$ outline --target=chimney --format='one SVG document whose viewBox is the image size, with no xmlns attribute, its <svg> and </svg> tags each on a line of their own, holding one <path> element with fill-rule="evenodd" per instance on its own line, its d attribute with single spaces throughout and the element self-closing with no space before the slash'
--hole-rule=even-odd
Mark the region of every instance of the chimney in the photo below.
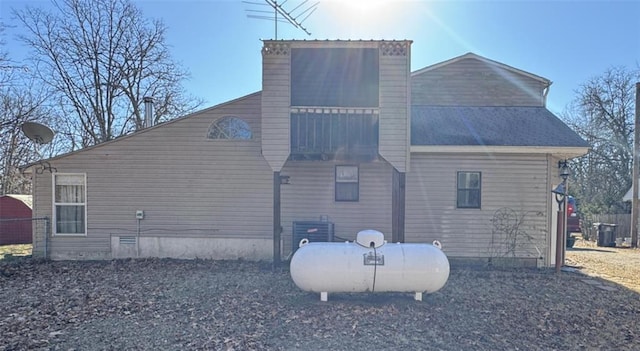
<svg viewBox="0 0 640 351">
<path fill-rule="evenodd" d="M 153 126 L 153 97 L 144 97 L 143 99 L 145 106 L 145 120 L 144 127 L 147 128 Z"/>
</svg>

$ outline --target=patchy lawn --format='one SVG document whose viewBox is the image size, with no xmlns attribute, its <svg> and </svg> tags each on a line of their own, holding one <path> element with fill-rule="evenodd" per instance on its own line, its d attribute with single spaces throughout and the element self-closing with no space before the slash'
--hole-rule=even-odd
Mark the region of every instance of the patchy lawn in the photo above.
<svg viewBox="0 0 640 351">
<path fill-rule="evenodd" d="M 483 268 L 453 268 L 447 285 L 440 292 L 424 296 L 424 302 L 413 301 L 411 294 L 329 294 L 329 302 L 320 302 L 318 294 L 302 292 L 293 284 L 287 271 L 273 272 L 267 263 L 164 260 L 124 260 L 101 262 L 45 262 L 25 258 L 0 261 L 0 350 L 42 349 L 53 350 L 104 350 L 108 349 L 167 350 L 203 349 L 226 350 L 587 350 L 603 349 L 640 350 L 640 337 L 637 325 L 640 315 L 640 300 L 637 293 L 605 280 L 567 272 L 556 275 L 553 270 L 491 270 Z"/>
<path fill-rule="evenodd" d="M 19 256 L 30 256 L 32 253 L 32 244 L 20 244 L 16 245 L 0 245 L 0 260 L 4 259 L 5 257 L 8 258 Z"/>
</svg>

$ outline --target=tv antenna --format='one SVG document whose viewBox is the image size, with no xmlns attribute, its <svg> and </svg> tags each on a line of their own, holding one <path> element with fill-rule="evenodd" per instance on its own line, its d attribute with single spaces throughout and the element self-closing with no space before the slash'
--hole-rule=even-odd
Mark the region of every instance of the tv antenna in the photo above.
<svg viewBox="0 0 640 351">
<path fill-rule="evenodd" d="M 304 1 L 290 11 L 284 10 L 283 5 L 289 0 L 285 0 L 280 3 L 276 0 L 264 0 L 264 2 L 242 1 L 248 5 L 268 6 L 272 8 L 269 10 L 255 8 L 246 10 L 249 14 L 246 16 L 250 18 L 273 20 L 275 27 L 275 40 L 278 40 L 278 22 L 288 23 L 310 35 L 312 34 L 301 24 L 317 9 L 319 2 L 314 3 L 305 7 L 309 0 Z M 299 20 L 300 17 L 304 17 L 303 18 Z"/>
<path fill-rule="evenodd" d="M 17 70 L 21 70 L 25 72 L 27 72 L 29 71 L 28 67 L 24 66 L 10 65 L 0 65 L 0 70 L 2 71 Z"/>
</svg>

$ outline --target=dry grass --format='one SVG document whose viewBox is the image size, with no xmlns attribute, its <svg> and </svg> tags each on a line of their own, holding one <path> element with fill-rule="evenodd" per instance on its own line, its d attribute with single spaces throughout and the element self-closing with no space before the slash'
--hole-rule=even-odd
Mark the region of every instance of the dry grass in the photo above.
<svg viewBox="0 0 640 351">
<path fill-rule="evenodd" d="M 597 247 L 595 242 L 578 239 L 573 249 L 567 249 L 566 260 L 566 264 L 580 269 L 580 271 L 590 276 L 596 277 L 619 284 L 627 288 L 640 293 L 640 249 L 625 247 Z"/>
<path fill-rule="evenodd" d="M 32 253 L 32 244 L 22 244 L 18 245 L 0 245 L 0 260 L 10 257 L 23 256 L 30 256 Z"/>
</svg>

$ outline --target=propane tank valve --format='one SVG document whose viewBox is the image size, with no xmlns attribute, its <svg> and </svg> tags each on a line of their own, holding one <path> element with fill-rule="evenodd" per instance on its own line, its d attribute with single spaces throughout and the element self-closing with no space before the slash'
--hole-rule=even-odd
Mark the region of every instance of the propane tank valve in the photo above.
<svg viewBox="0 0 640 351">
<path fill-rule="evenodd" d="M 378 248 L 385 244 L 384 235 L 380 232 L 376 230 L 369 229 L 367 230 L 363 230 L 357 233 L 355 242 L 359 245 L 366 248 Z"/>
</svg>

